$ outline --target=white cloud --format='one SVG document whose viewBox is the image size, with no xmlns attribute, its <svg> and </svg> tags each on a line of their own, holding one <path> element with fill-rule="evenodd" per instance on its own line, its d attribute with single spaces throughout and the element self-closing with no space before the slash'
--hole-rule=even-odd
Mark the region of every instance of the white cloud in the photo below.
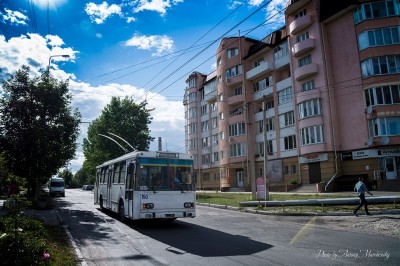
<svg viewBox="0 0 400 266">
<path fill-rule="evenodd" d="M 174 42 L 171 37 L 164 35 L 155 35 L 147 36 L 136 34 L 132 37 L 132 38 L 125 42 L 126 47 L 127 46 L 131 46 L 136 47 L 139 49 L 146 50 L 150 50 L 154 49 L 158 52 L 151 54 L 154 56 L 158 56 L 164 53 L 165 52 L 172 52 Z"/>
<path fill-rule="evenodd" d="M 248 3 L 250 6 L 258 6 L 265 0 L 249 0 Z M 274 0 L 272 0 L 273 3 Z"/>
<path fill-rule="evenodd" d="M 57 66 L 57 61 L 66 60 L 62 57 L 52 57 L 52 65 L 51 74 L 59 79 L 65 80 L 69 79 L 69 88 L 72 95 L 72 105 L 80 111 L 83 122 L 91 122 L 100 115 L 102 110 L 110 101 L 112 96 L 123 97 L 127 96 L 132 97 L 138 103 L 147 98 L 148 104 L 147 109 L 155 108 L 151 113 L 153 119 L 149 127 L 151 131 L 151 136 L 156 138 L 151 144 L 150 149 L 155 151 L 157 148 L 157 138 L 162 136 L 163 142 L 163 149 L 167 146 L 169 150 L 173 150 L 184 152 L 184 108 L 181 101 L 169 101 L 164 97 L 155 93 L 150 92 L 146 93 L 144 89 L 136 87 L 132 85 L 115 83 L 106 85 L 94 86 L 88 83 L 78 81 L 74 75 L 64 71 Z M 0 34 L 0 78 L 6 78 L 20 68 L 24 64 L 30 66 L 33 75 L 40 74 L 41 69 L 47 66 L 50 54 L 70 54 L 72 58 L 67 60 L 74 60 L 75 56 L 78 52 L 69 47 L 62 47 L 64 41 L 56 36 L 46 36 L 46 38 L 36 34 L 30 34 L 26 36 L 24 35 L 6 40 L 4 36 Z M 82 149 L 82 141 L 87 135 L 87 131 L 89 124 L 83 123 L 80 128 L 80 134 L 78 140 L 78 149 L 76 153 L 76 158 L 71 161 L 71 165 L 73 172 L 79 170 L 84 160 Z"/>
<path fill-rule="evenodd" d="M 115 4 L 109 5 L 108 4 L 105 0 L 102 4 L 98 5 L 94 3 L 90 2 L 91 3 L 86 4 L 85 10 L 86 12 L 90 17 L 92 21 L 98 24 L 102 24 L 107 18 L 115 14 L 122 16 L 121 10 L 120 6 Z"/>
<path fill-rule="evenodd" d="M 167 9 L 172 7 L 172 5 L 176 5 L 179 3 L 183 2 L 183 0 L 172 0 L 174 1 L 168 0 L 140 0 L 138 5 L 134 8 L 134 12 L 138 12 L 146 10 L 151 11 L 155 11 L 159 13 L 163 16 L 166 14 Z"/>
<path fill-rule="evenodd" d="M 278 28 L 284 25 L 285 20 L 284 13 L 283 11 L 287 4 L 288 0 L 272 0 L 268 5 L 266 9 L 266 18 L 268 19 L 268 23 L 269 23 L 276 26 L 272 28 Z M 254 1 L 258 1 L 256 0 L 251 0 Z M 281 11 L 280 13 L 278 12 Z"/>
<path fill-rule="evenodd" d="M 40 71 L 48 67 L 49 61 L 51 55 L 63 55 L 67 54 L 71 58 L 57 57 L 51 58 L 52 66 L 56 71 L 58 68 L 54 62 L 61 61 L 73 61 L 78 52 L 68 47 L 61 47 L 63 41 L 57 36 L 48 35 L 44 38 L 37 34 L 28 34 L 17 37 L 11 38 L 7 41 L 3 35 L 0 35 L 0 65 L 1 69 L 0 74 L 0 78 L 8 74 L 15 73 L 23 65 L 27 65 L 31 67 L 32 74 L 38 75 Z"/>
<path fill-rule="evenodd" d="M 13 11 L 9 9 L 5 8 L 4 10 L 6 13 L 7 14 L 2 14 L 4 13 L 0 12 L 0 21 L 4 22 L 5 24 L 8 20 L 11 24 L 14 24 L 19 25 L 17 24 L 23 25 L 27 25 L 26 21 L 28 20 L 28 17 L 18 11 Z"/>
</svg>

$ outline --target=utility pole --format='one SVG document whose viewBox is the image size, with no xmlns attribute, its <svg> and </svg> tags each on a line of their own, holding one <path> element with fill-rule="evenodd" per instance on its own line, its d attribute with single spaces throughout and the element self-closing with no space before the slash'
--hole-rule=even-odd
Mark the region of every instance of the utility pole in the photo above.
<svg viewBox="0 0 400 266">
<path fill-rule="evenodd" d="M 268 154 L 267 147 L 268 149 L 267 142 L 268 141 L 267 134 L 266 116 L 267 110 L 267 106 L 266 95 L 263 95 L 263 126 L 264 146 L 264 167 L 263 171 L 264 181 L 264 197 L 265 203 L 267 200 L 267 170 L 268 158 Z"/>
</svg>

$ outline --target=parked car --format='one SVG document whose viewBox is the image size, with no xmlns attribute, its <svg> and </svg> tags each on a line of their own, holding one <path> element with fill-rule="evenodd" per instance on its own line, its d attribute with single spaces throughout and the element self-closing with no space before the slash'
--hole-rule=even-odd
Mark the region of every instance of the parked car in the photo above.
<svg viewBox="0 0 400 266">
<path fill-rule="evenodd" d="M 83 185 L 82 190 L 93 190 L 93 187 L 95 186 L 91 185 Z"/>
</svg>

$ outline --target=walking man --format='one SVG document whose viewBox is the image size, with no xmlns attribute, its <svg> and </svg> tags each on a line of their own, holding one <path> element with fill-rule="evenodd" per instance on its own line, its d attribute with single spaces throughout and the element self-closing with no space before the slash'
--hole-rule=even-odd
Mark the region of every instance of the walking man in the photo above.
<svg viewBox="0 0 400 266">
<path fill-rule="evenodd" d="M 359 181 L 356 184 L 353 190 L 357 192 L 360 199 L 360 203 L 359 204 L 353 213 L 356 217 L 357 215 L 358 217 L 357 212 L 364 204 L 366 214 L 369 215 L 371 215 L 368 210 L 367 203 L 365 197 L 365 192 L 366 192 L 372 196 L 374 194 L 370 193 L 370 192 L 364 182 L 363 183 L 364 179 L 363 177 L 359 177 Z"/>
</svg>

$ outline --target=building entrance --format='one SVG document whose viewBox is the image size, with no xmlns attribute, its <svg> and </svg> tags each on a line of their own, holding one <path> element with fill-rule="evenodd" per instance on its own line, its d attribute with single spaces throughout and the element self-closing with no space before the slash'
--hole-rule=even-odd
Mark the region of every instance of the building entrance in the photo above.
<svg viewBox="0 0 400 266">
<path fill-rule="evenodd" d="M 308 164 L 309 168 L 309 178 L 310 184 L 320 183 L 321 181 L 321 173 L 320 162 L 315 162 L 317 163 L 310 163 Z"/>
</svg>

